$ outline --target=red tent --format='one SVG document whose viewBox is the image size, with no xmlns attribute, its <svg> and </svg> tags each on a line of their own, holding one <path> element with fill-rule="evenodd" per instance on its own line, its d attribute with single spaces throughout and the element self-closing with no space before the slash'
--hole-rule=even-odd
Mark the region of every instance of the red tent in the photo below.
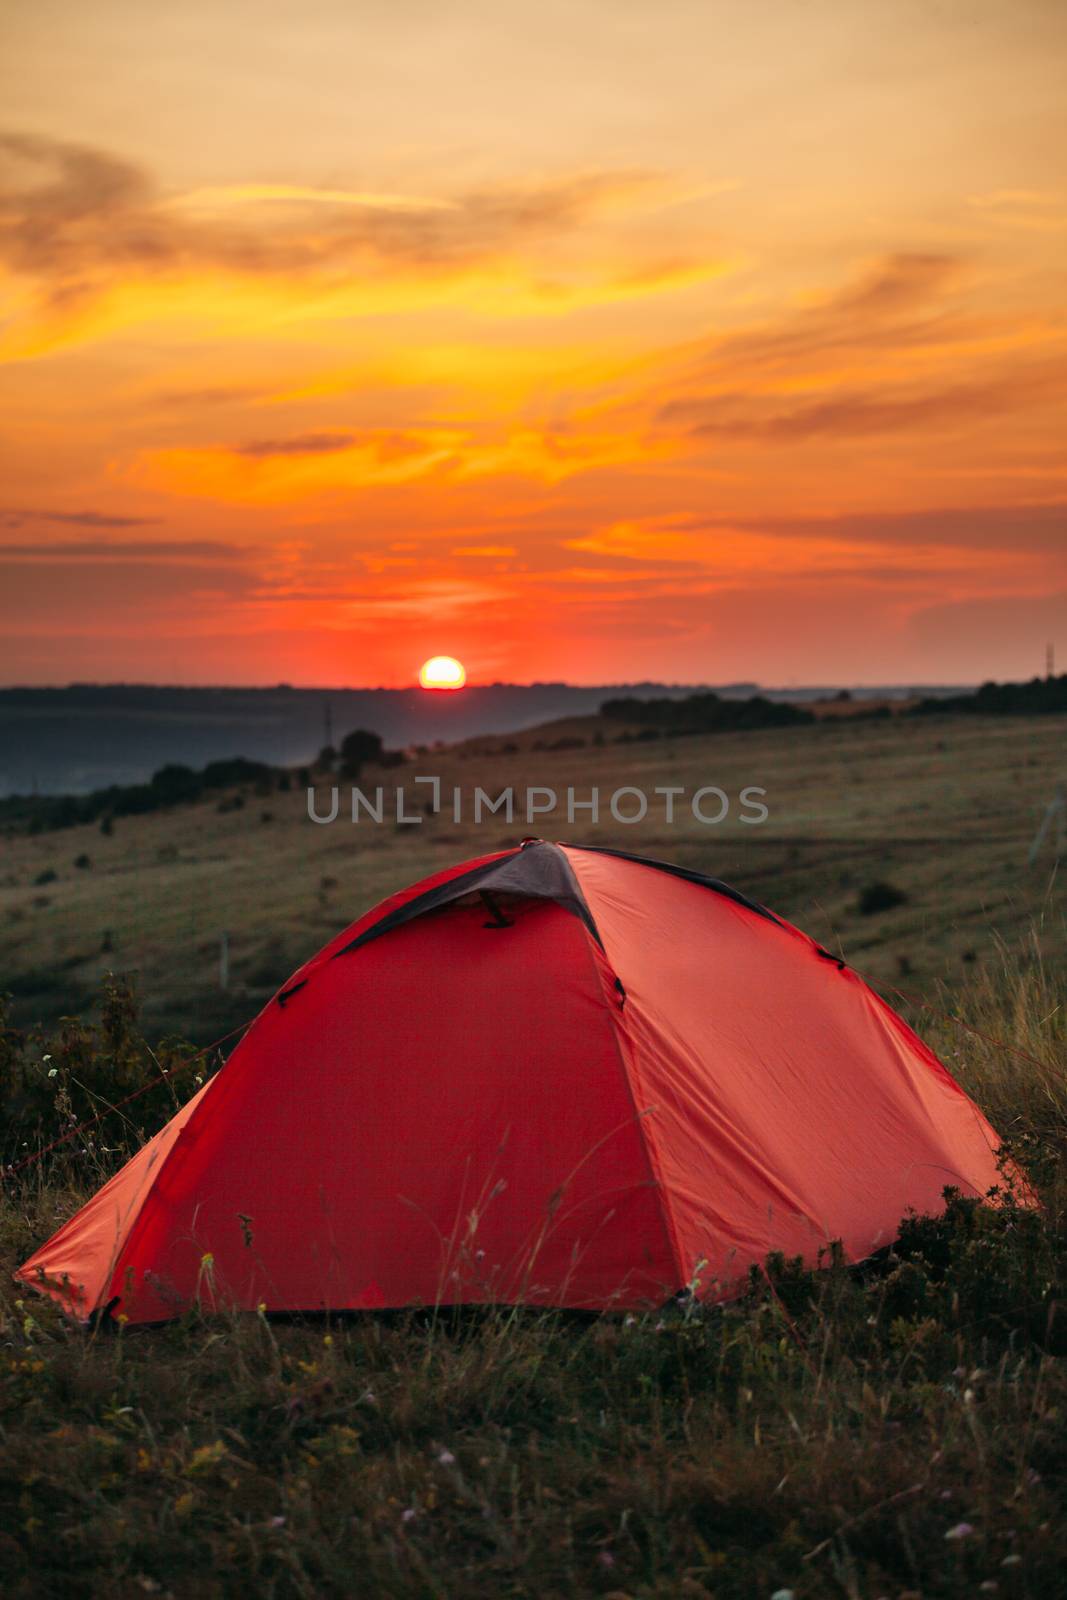
<svg viewBox="0 0 1067 1600">
<path fill-rule="evenodd" d="M 650 1306 L 699 1278 L 701 1295 L 722 1295 L 772 1249 L 815 1260 L 832 1238 L 855 1260 L 891 1242 L 907 1209 L 940 1211 L 946 1184 L 980 1195 L 998 1181 L 995 1132 L 933 1054 L 854 972 L 797 929 L 715 879 L 612 850 L 534 842 L 441 871 L 370 910 L 300 969 L 261 1012 L 219 1073 L 16 1275 L 84 1317 L 104 1307 L 137 1323 L 167 1318 L 193 1302 L 300 1311 L 497 1301 L 593 1308 Z"/>
</svg>

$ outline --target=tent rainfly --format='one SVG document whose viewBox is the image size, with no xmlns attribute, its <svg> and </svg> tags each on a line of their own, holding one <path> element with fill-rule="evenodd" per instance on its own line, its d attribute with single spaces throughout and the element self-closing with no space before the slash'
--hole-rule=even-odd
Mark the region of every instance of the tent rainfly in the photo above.
<svg viewBox="0 0 1067 1600">
<path fill-rule="evenodd" d="M 937 1058 L 853 970 L 794 927 L 717 879 L 613 850 L 534 841 L 440 871 L 369 910 L 301 968 L 262 1010 L 216 1076 L 16 1274 L 82 1319 L 101 1313 L 144 1324 L 174 1317 L 192 1304 L 309 1311 L 495 1302 L 597 1309 L 654 1307 L 699 1279 L 701 1296 L 726 1297 L 772 1249 L 814 1262 L 832 1239 L 855 1261 L 891 1243 L 907 1210 L 940 1212 L 946 1185 L 979 1196 L 999 1182 L 996 1133 Z"/>
</svg>

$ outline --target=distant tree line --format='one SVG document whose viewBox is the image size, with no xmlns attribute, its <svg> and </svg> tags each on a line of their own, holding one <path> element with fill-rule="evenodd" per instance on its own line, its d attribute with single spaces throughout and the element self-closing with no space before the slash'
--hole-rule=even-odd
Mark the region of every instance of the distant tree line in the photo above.
<svg viewBox="0 0 1067 1600">
<path fill-rule="evenodd" d="M 207 799 L 224 790 L 239 792 L 219 804 L 226 811 L 244 805 L 239 791 L 250 789 L 261 796 L 312 782 L 312 770 L 306 767 L 294 771 L 241 757 L 213 760 L 200 770 L 178 763 L 166 763 L 144 784 L 107 786 L 84 795 L 12 796 L 0 800 L 0 825 L 35 833 L 99 822 L 103 832 L 110 832 L 115 819 L 146 814 Z M 317 767 L 355 781 L 366 763 L 390 768 L 404 762 L 403 753 L 385 749 L 379 734 L 357 728 L 343 739 L 339 752 L 329 748 L 320 752 Z"/>
<path fill-rule="evenodd" d="M 600 708 L 604 718 L 671 735 L 691 735 L 799 725 L 814 722 L 813 712 L 788 703 L 772 701 L 760 695 L 741 700 L 724 698 L 709 691 L 680 699 L 657 698 L 653 699 L 621 698 L 605 701 Z"/>
<path fill-rule="evenodd" d="M 225 789 L 253 787 L 263 793 L 291 787 L 290 773 L 240 756 L 212 761 L 199 771 L 176 762 L 161 767 L 146 784 L 113 785 L 82 795 L 41 796 L 12 796 L 0 801 L 0 820 L 32 832 L 50 831 L 99 821 L 107 832 L 113 819 L 150 813 L 198 800 Z"/>
<path fill-rule="evenodd" d="M 923 699 L 910 709 L 909 715 L 925 715 L 951 713 L 1024 716 L 1067 713 L 1067 674 L 1042 678 L 1036 677 L 1025 683 L 1006 683 L 986 682 L 977 691 L 956 696 Z"/>
</svg>

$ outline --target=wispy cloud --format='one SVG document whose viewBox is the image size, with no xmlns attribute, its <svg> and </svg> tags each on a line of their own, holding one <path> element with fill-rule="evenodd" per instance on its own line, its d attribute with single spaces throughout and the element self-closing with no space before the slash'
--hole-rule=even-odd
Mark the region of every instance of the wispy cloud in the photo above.
<svg viewBox="0 0 1067 1600">
<path fill-rule="evenodd" d="M 130 270 L 185 271 L 206 268 L 260 274 L 341 270 L 359 263 L 428 272 L 453 270 L 494 258 L 529 241 L 576 228 L 596 217 L 624 209 L 663 183 L 662 174 L 645 170 L 591 171 L 536 182 L 485 186 L 452 196 L 425 198 L 271 185 L 193 192 L 191 206 L 161 191 L 145 168 L 97 148 L 21 133 L 0 133 L 0 257 L 12 270 L 46 282 L 55 297 L 79 293 Z M 203 210 L 205 197 L 214 195 L 214 209 Z"/>
<path fill-rule="evenodd" d="M 356 435 L 351 433 L 310 432 L 285 439 L 252 440 L 235 446 L 234 451 L 240 455 L 255 458 L 265 458 L 290 455 L 318 454 L 349 449 L 356 443 Z"/>
<path fill-rule="evenodd" d="M 1061 192 L 1030 189 L 1000 189 L 969 197 L 968 204 L 988 221 L 1002 228 L 1038 233 L 1055 233 L 1067 229 L 1067 195 Z"/>
<path fill-rule="evenodd" d="M 29 561 L 45 563 L 61 562 L 187 564 L 215 561 L 227 564 L 241 564 L 249 560 L 251 553 L 244 547 L 219 541 L 191 539 L 183 541 L 59 541 L 47 543 L 0 542 L 0 561 Z"/>
<path fill-rule="evenodd" d="M 922 389 L 885 388 L 867 391 L 842 389 L 828 397 L 782 407 L 738 395 L 724 395 L 698 401 L 675 402 L 660 413 L 663 419 L 687 424 L 695 437 L 775 443 L 801 442 L 822 436 L 834 439 L 905 432 L 921 428 L 927 433 L 966 428 L 978 420 L 995 417 L 1022 407 L 1028 407 L 1063 384 L 1064 371 L 1052 375 L 1006 374 L 983 381 Z"/>
<path fill-rule="evenodd" d="M 27 523 L 51 523 L 96 528 L 123 528 L 156 525 L 161 519 L 157 517 L 123 515 L 92 510 L 68 511 L 56 509 L 25 507 L 0 507 L 0 527 L 19 527 Z"/>
<path fill-rule="evenodd" d="M 281 184 L 247 183 L 238 185 L 220 185 L 204 187 L 171 197 L 169 204 L 193 211 L 212 211 L 231 207 L 266 204 L 333 205 L 364 207 L 376 210 L 427 211 L 456 209 L 458 202 L 446 198 Z"/>
<path fill-rule="evenodd" d="M 967 261 L 949 253 L 893 253 L 873 262 L 834 291 L 799 307 L 783 309 L 773 320 L 703 343 L 694 354 L 693 365 L 711 373 L 728 369 L 761 373 L 855 352 L 865 353 L 968 336 L 974 328 L 962 323 L 957 309 L 955 322 L 948 321 L 945 304 L 966 281 Z"/>
<path fill-rule="evenodd" d="M 926 441 L 1009 413 L 1054 408 L 1067 376 L 1067 349 L 1063 329 L 986 306 L 979 314 L 969 294 L 971 273 L 967 261 L 950 254 L 897 253 L 874 263 L 833 291 L 781 312 L 778 317 L 690 347 L 672 370 L 659 375 L 655 398 L 650 396 L 653 427 L 682 431 L 694 440 L 769 446 L 911 434 Z"/>
<path fill-rule="evenodd" d="M 1057 557 L 1067 568 L 1067 501 L 1048 503 L 933 507 L 895 513 L 852 513 L 826 517 L 765 517 L 746 521 L 743 525 L 802 541 L 814 534 L 833 534 L 854 543 L 893 543 L 903 547 L 945 545 L 964 551 L 1046 552 Z"/>
</svg>

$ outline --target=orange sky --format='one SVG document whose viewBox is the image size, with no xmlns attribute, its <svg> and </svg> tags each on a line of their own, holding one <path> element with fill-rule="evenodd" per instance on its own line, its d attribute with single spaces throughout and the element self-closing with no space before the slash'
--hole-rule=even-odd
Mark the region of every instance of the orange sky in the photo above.
<svg viewBox="0 0 1067 1600">
<path fill-rule="evenodd" d="M 426 655 L 459 655 L 473 680 L 953 682 L 1034 674 L 1051 639 L 1067 668 L 1067 461 L 1064 454 L 1067 10 L 1056 0 L 733 0 L 388 0 L 190 0 L 166 9 L 134 0 L 39 0 L 7 11 L 0 40 L 0 470 L 0 681 L 409 683 Z"/>
</svg>

